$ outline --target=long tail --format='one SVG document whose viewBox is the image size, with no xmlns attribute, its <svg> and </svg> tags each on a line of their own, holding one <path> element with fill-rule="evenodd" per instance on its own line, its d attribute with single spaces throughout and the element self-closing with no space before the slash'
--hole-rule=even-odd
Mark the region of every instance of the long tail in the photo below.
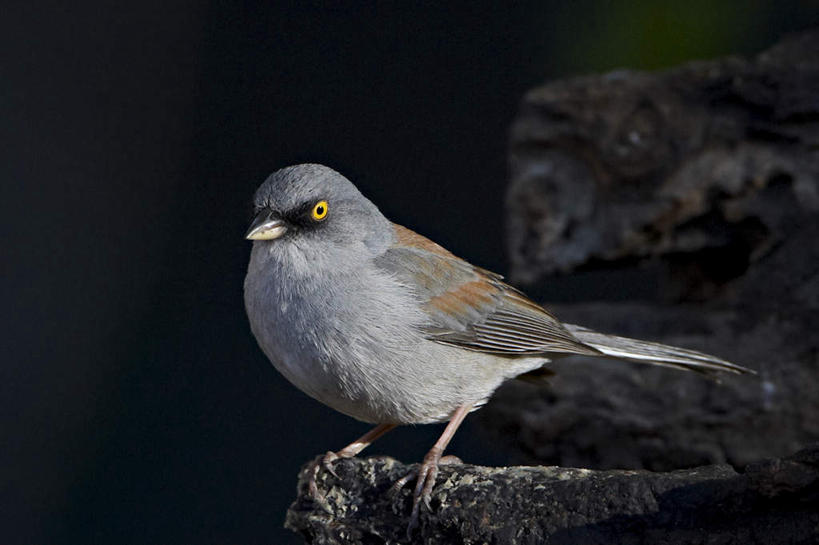
<svg viewBox="0 0 819 545">
<path fill-rule="evenodd" d="M 717 372 L 728 372 L 738 374 L 757 374 L 752 370 L 713 356 L 695 351 L 670 346 L 658 343 L 644 341 L 600 333 L 581 326 L 569 324 L 563 324 L 581 342 L 599 351 L 606 357 L 675 368 L 698 372 L 707 375 L 713 375 Z"/>
</svg>

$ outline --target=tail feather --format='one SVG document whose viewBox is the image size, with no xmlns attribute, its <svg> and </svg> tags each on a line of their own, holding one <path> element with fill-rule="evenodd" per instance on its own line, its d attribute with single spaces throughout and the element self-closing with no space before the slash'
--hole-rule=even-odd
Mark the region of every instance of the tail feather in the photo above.
<svg viewBox="0 0 819 545">
<path fill-rule="evenodd" d="M 728 372 L 738 374 L 757 374 L 753 370 L 737 365 L 723 359 L 696 351 L 674 347 L 662 344 L 600 333 L 581 326 L 569 324 L 563 324 L 580 342 L 597 350 L 607 357 L 693 371 L 712 376 L 716 372 Z"/>
</svg>

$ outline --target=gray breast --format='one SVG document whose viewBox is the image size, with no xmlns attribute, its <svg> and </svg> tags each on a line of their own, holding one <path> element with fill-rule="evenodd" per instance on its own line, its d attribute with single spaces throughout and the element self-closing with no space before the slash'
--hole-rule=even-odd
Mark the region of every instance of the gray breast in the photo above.
<svg viewBox="0 0 819 545">
<path fill-rule="evenodd" d="M 462 403 L 483 403 L 503 380 L 538 364 L 472 352 L 428 340 L 423 331 L 427 319 L 412 289 L 376 267 L 334 272 L 332 277 L 312 278 L 295 271 L 286 263 L 257 263 L 271 258 L 255 246 L 245 285 L 245 303 L 252 330 L 260 346 L 277 369 L 291 382 L 310 396 L 343 413 L 366 422 L 421 423 L 445 420 Z"/>
<path fill-rule="evenodd" d="M 418 325 L 421 315 L 411 293 L 388 276 L 372 268 L 333 272 L 331 276 L 312 277 L 292 267 L 297 259 L 280 259 L 266 251 L 264 244 L 254 247 L 245 283 L 245 303 L 252 330 L 261 348 L 279 371 L 304 392 L 341 412 L 366 421 L 382 421 L 395 418 L 402 401 L 412 397 L 407 390 L 412 386 L 406 375 L 417 359 L 418 344 L 423 341 Z"/>
</svg>

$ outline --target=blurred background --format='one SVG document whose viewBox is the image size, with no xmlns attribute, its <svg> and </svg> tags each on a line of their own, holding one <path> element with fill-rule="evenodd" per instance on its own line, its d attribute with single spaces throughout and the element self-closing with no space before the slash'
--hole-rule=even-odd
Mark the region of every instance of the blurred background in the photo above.
<svg viewBox="0 0 819 545">
<path fill-rule="evenodd" d="M 299 543 L 282 525 L 300 466 L 319 453 L 342 447 L 368 428 L 307 398 L 279 376 L 257 347 L 247 325 L 242 302 L 242 283 L 250 245 L 242 238 L 250 218 L 252 192 L 272 170 L 298 162 L 322 162 L 344 173 L 394 221 L 407 225 L 482 266 L 505 273 L 503 221 L 507 132 L 523 92 L 552 78 L 620 68 L 659 69 L 692 59 L 758 52 L 786 33 L 819 24 L 819 3 L 766 1 L 623 2 L 589 1 L 500 5 L 374 5 L 329 9 L 297 3 L 158 2 L 6 5 L 0 26 L 0 98 L 3 313 L 0 378 L 0 520 L 4 543 Z M 440 432 L 437 425 L 397 430 L 368 450 L 418 462 Z M 506 458 L 469 420 L 449 449 L 471 463 L 502 464 Z M 561 297 L 583 300 L 583 290 Z"/>
</svg>

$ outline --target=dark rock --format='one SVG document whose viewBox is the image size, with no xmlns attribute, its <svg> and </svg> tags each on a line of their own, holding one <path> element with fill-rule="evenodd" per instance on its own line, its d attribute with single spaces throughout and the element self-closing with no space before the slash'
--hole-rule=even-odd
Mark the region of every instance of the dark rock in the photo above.
<svg viewBox="0 0 819 545">
<path fill-rule="evenodd" d="M 644 468 L 661 471 L 725 461 L 739 466 L 767 457 L 783 456 L 819 438 L 819 105 L 819 37 L 815 32 L 794 36 L 752 60 L 735 58 L 693 63 L 660 73 L 623 72 L 556 81 L 528 93 L 511 136 L 512 181 L 508 195 L 509 234 L 513 279 L 535 294 L 554 294 L 554 286 L 568 281 L 558 273 L 571 271 L 591 282 L 598 280 L 615 294 L 603 301 L 548 305 L 562 320 L 604 331 L 703 350 L 759 371 L 760 377 L 725 377 L 720 385 L 689 374 L 629 364 L 578 358 L 556 362 L 549 389 L 509 383 L 479 416 L 496 437 L 518 448 L 516 462 L 599 468 Z M 641 292 L 640 303 L 612 302 L 620 292 Z"/>
<path fill-rule="evenodd" d="M 531 285 L 551 273 L 597 267 L 627 266 L 653 256 L 687 282 L 676 294 L 682 297 L 709 295 L 768 254 L 819 211 L 819 61 L 819 31 L 791 38 L 752 61 L 736 58 L 694 63 L 660 73 L 624 71 L 557 81 L 528 92 L 513 127 L 510 148 L 512 179 L 507 201 L 512 280 Z"/>
<path fill-rule="evenodd" d="M 756 463 L 739 473 L 726 464 L 663 473 L 615 470 L 608 471 L 546 467 L 490 468 L 466 465 L 442 466 L 429 511 L 422 509 L 420 527 L 414 531 L 412 542 L 433 544 L 452 543 L 555 544 L 742 544 L 815 544 L 819 538 L 819 445 L 791 457 Z M 346 459 L 333 464 L 338 478 L 325 471 L 320 474 L 319 488 L 329 501 L 330 513 L 315 504 L 307 492 L 307 475 L 303 470 L 299 483 L 299 496 L 288 512 L 286 526 L 299 533 L 310 543 L 323 545 L 393 543 L 407 542 L 406 530 L 411 501 L 409 487 L 392 499 L 386 491 L 411 468 L 390 458 Z"/>
</svg>

